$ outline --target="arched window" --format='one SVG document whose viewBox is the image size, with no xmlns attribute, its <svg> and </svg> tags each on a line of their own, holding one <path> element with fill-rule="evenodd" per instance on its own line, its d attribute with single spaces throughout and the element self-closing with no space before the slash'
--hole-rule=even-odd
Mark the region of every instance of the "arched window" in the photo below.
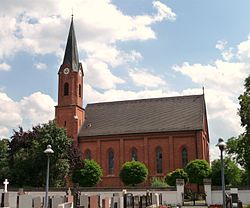
<svg viewBox="0 0 250 208">
<path fill-rule="evenodd" d="M 66 82 L 64 85 L 64 96 L 70 95 L 69 94 L 69 84 Z"/>
<path fill-rule="evenodd" d="M 80 83 L 79 85 L 79 97 L 81 97 L 82 90 L 81 85 Z"/>
<path fill-rule="evenodd" d="M 160 147 L 157 147 L 156 150 L 156 172 L 158 173 L 162 173 L 163 172 L 162 163 L 162 151 Z"/>
<path fill-rule="evenodd" d="M 88 148 L 85 152 L 84 157 L 85 155 L 85 159 L 87 159 L 91 160 L 91 152 Z"/>
<path fill-rule="evenodd" d="M 64 127 L 68 126 L 67 125 L 67 122 L 65 120 L 64 122 Z"/>
<path fill-rule="evenodd" d="M 181 154 L 182 162 L 182 167 L 185 167 L 186 166 L 188 162 L 188 158 L 187 149 L 185 148 L 183 148 L 181 153 L 182 155 Z"/>
<path fill-rule="evenodd" d="M 131 153 L 131 160 L 137 161 L 137 149 L 136 148 L 132 148 Z"/>
<path fill-rule="evenodd" d="M 108 174 L 113 174 L 114 172 L 114 153 L 112 149 L 109 149 L 108 154 Z"/>
</svg>

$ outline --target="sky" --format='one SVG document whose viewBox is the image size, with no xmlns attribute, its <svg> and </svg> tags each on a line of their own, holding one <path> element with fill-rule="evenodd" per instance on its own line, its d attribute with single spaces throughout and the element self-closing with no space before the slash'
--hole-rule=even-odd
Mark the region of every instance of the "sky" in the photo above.
<svg viewBox="0 0 250 208">
<path fill-rule="evenodd" d="M 44 123 L 54 118 L 54 107 L 57 103 L 57 73 L 62 61 L 71 19 L 72 11 L 74 15 L 74 23 L 80 59 L 84 70 L 84 106 L 89 103 L 108 101 L 185 95 L 202 94 L 202 87 L 204 87 L 210 138 L 210 158 L 214 159 L 219 157 L 219 151 L 215 146 L 220 136 L 226 140 L 243 132 L 237 110 L 239 108 L 238 97 L 244 90 L 243 86 L 244 80 L 250 73 L 250 1 L 218 0 L 125 0 L 59 0 L 2 0 L 0 10 L 0 138 L 10 137 L 15 129 L 19 126 L 29 129 L 37 124 Z"/>
</svg>

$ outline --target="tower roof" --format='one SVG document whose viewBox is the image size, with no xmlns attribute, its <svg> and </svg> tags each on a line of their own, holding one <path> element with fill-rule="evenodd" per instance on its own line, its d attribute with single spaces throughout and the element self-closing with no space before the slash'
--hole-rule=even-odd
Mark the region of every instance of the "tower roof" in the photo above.
<svg viewBox="0 0 250 208">
<path fill-rule="evenodd" d="M 71 23 L 68 36 L 67 43 L 66 47 L 63 61 L 63 65 L 66 64 L 70 66 L 73 71 L 78 71 L 79 69 L 79 60 L 77 46 L 76 38 L 74 29 L 73 18 L 73 14 L 72 16 Z"/>
</svg>

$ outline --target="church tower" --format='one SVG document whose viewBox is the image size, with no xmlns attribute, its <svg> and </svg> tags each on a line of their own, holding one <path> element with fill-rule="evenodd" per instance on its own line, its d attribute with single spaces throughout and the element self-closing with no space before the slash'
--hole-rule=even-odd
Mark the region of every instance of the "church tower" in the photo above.
<svg viewBox="0 0 250 208">
<path fill-rule="evenodd" d="M 76 38 L 74 28 L 73 19 L 73 15 L 72 17 L 65 52 L 63 61 L 58 72 L 59 79 L 58 82 L 58 104 L 55 108 L 55 114 L 56 124 L 60 127 L 64 127 L 67 131 L 68 137 L 72 138 L 74 145 L 78 145 L 77 135 L 78 137 L 78 132 L 84 120 L 85 114 L 83 107 L 83 72 L 82 65 L 79 61 L 77 46 Z"/>
</svg>

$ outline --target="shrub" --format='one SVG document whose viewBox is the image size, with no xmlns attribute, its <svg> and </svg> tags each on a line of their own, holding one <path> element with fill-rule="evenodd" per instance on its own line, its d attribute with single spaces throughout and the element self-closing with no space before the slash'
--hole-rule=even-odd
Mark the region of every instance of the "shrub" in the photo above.
<svg viewBox="0 0 250 208">
<path fill-rule="evenodd" d="M 125 185 L 130 185 L 135 186 L 133 185 L 137 184 L 141 183 L 145 181 L 148 175 L 148 170 L 146 166 L 142 163 L 137 161 L 132 161 L 124 163 L 120 171 L 119 176 Z"/>
<path fill-rule="evenodd" d="M 78 183 L 81 187 L 91 187 L 95 185 L 99 182 L 101 181 L 102 174 L 102 170 L 99 164 L 93 160 L 90 160 L 86 159 L 82 161 L 82 165 L 76 168 L 72 176 L 72 179 L 74 183 Z"/>
<path fill-rule="evenodd" d="M 176 170 L 169 173 L 167 175 L 165 178 L 166 183 L 171 186 L 176 186 L 176 179 L 184 179 L 184 182 L 187 183 L 188 179 L 188 174 L 182 169 L 176 169 Z"/>
</svg>

